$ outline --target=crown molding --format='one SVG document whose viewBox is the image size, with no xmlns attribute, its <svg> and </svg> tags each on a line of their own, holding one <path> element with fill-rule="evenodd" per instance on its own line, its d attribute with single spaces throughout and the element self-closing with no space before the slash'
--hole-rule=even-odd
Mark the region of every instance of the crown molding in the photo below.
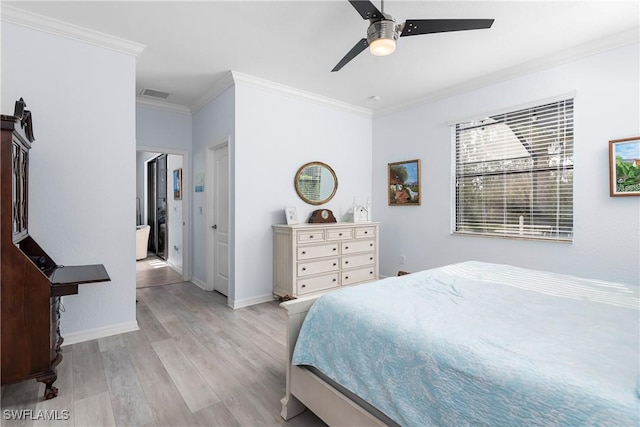
<svg viewBox="0 0 640 427">
<path fill-rule="evenodd" d="M 191 110 L 186 106 L 167 102 L 158 100 L 150 99 L 139 96 L 136 99 L 136 105 L 138 106 L 171 112 L 178 113 L 186 114 L 190 114 Z"/>
<path fill-rule="evenodd" d="M 21 9 L 6 5 L 0 6 L 0 19 L 4 22 L 13 23 L 70 39 L 109 49 L 137 57 L 140 55 L 146 46 L 142 44 L 117 37 L 44 16 L 40 15 Z"/>
<path fill-rule="evenodd" d="M 408 102 L 375 111 L 374 118 L 402 111 L 420 105 L 432 102 L 477 89 L 509 80 L 571 62 L 631 44 L 640 42 L 640 28 L 636 27 L 592 42 L 579 45 L 563 51 L 505 69 L 456 85 L 436 91 Z"/>
<path fill-rule="evenodd" d="M 231 71 L 227 71 L 219 80 L 217 80 L 209 90 L 205 91 L 203 95 L 193 104 L 190 107 L 191 112 L 195 113 L 226 90 L 234 85 L 234 79 Z"/>
<path fill-rule="evenodd" d="M 277 83 L 255 77 L 235 71 L 228 71 L 195 103 L 191 107 L 192 112 L 196 112 L 222 93 L 229 88 L 237 84 L 263 89 L 269 90 L 277 93 L 304 99 L 313 102 L 345 111 L 369 117 L 373 114 L 372 110 L 356 106 L 330 98 Z"/>
<path fill-rule="evenodd" d="M 330 106 L 334 108 L 368 117 L 373 116 L 373 111 L 366 108 L 357 106 L 320 95 L 277 83 L 255 77 L 234 71 L 231 71 L 234 82 L 253 87 L 269 90 L 278 93 L 304 99 L 321 105 Z"/>
</svg>

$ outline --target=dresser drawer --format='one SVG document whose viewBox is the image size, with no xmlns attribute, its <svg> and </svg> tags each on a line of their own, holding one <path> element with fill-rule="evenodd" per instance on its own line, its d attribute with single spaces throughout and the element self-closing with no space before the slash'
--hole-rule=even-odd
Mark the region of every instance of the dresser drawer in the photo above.
<svg viewBox="0 0 640 427">
<path fill-rule="evenodd" d="M 339 246 L 336 242 L 335 244 L 326 245 L 308 246 L 297 247 L 297 256 L 298 260 L 302 260 L 325 257 L 339 254 L 338 253 Z"/>
<path fill-rule="evenodd" d="M 360 240 L 358 241 L 350 241 L 341 243 L 342 254 L 348 254 L 362 252 L 371 251 L 375 250 L 375 240 Z"/>
<path fill-rule="evenodd" d="M 370 227 L 362 227 L 356 228 L 355 232 L 355 236 L 356 238 L 375 237 L 376 233 L 376 227 L 372 226 Z"/>
<path fill-rule="evenodd" d="M 297 238 L 298 242 L 305 242 L 324 241 L 324 230 L 315 230 L 311 231 L 302 231 L 298 232 Z"/>
<path fill-rule="evenodd" d="M 297 269 L 297 273 L 298 277 L 336 271 L 340 270 L 339 258 L 326 259 L 326 260 L 310 262 L 299 263 Z"/>
<path fill-rule="evenodd" d="M 327 240 L 335 240 L 352 239 L 353 237 L 353 229 L 351 228 L 346 228 L 344 229 L 331 229 L 327 230 Z"/>
<path fill-rule="evenodd" d="M 332 288 L 339 287 L 339 274 L 337 273 L 317 277 L 298 279 L 297 284 L 297 294 L 300 295 Z"/>
<path fill-rule="evenodd" d="M 364 266 L 371 265 L 375 264 L 375 252 L 365 253 L 356 255 L 344 256 L 342 259 L 342 268 L 346 269 L 351 268 Z"/>
<path fill-rule="evenodd" d="M 341 272 L 341 282 L 343 286 L 376 279 L 374 266 L 370 266 L 372 267 L 346 271 Z"/>
</svg>

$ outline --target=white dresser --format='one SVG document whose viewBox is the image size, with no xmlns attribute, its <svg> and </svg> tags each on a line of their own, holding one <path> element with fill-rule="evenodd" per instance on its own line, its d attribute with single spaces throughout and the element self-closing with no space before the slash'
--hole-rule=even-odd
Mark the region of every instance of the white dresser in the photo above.
<svg viewBox="0 0 640 427">
<path fill-rule="evenodd" d="M 274 239 L 274 278 L 273 295 L 298 297 L 339 287 L 378 279 L 378 239 L 379 223 L 363 222 L 361 223 L 345 223 L 278 225 L 273 225 Z"/>
</svg>

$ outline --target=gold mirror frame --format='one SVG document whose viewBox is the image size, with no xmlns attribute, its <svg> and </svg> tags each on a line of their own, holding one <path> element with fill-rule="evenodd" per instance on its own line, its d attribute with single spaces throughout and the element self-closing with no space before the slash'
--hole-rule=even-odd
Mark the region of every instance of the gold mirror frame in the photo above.
<svg viewBox="0 0 640 427">
<path fill-rule="evenodd" d="M 314 205 L 320 205 L 329 202 L 333 198 L 336 193 L 338 186 L 338 180 L 336 175 L 333 169 L 328 165 L 322 162 L 314 161 L 315 162 L 310 162 L 303 165 L 299 168 L 295 176 L 294 183 L 295 188 L 298 195 L 302 200 L 309 204 Z M 331 174 L 333 178 L 334 182 L 333 189 L 330 195 L 324 199 L 316 200 L 311 199 L 306 196 L 303 192 L 300 185 L 300 178 L 305 170 L 311 166 L 319 166 L 328 170 Z"/>
</svg>

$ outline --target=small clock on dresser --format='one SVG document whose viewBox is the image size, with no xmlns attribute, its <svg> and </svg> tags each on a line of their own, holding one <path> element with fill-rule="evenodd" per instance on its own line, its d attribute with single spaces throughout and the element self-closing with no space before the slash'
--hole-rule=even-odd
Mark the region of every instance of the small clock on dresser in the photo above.
<svg viewBox="0 0 640 427">
<path fill-rule="evenodd" d="M 337 222 L 335 217 L 331 210 L 327 209 L 319 209 L 314 211 L 313 211 L 309 219 L 309 223 L 335 223 Z"/>
</svg>

